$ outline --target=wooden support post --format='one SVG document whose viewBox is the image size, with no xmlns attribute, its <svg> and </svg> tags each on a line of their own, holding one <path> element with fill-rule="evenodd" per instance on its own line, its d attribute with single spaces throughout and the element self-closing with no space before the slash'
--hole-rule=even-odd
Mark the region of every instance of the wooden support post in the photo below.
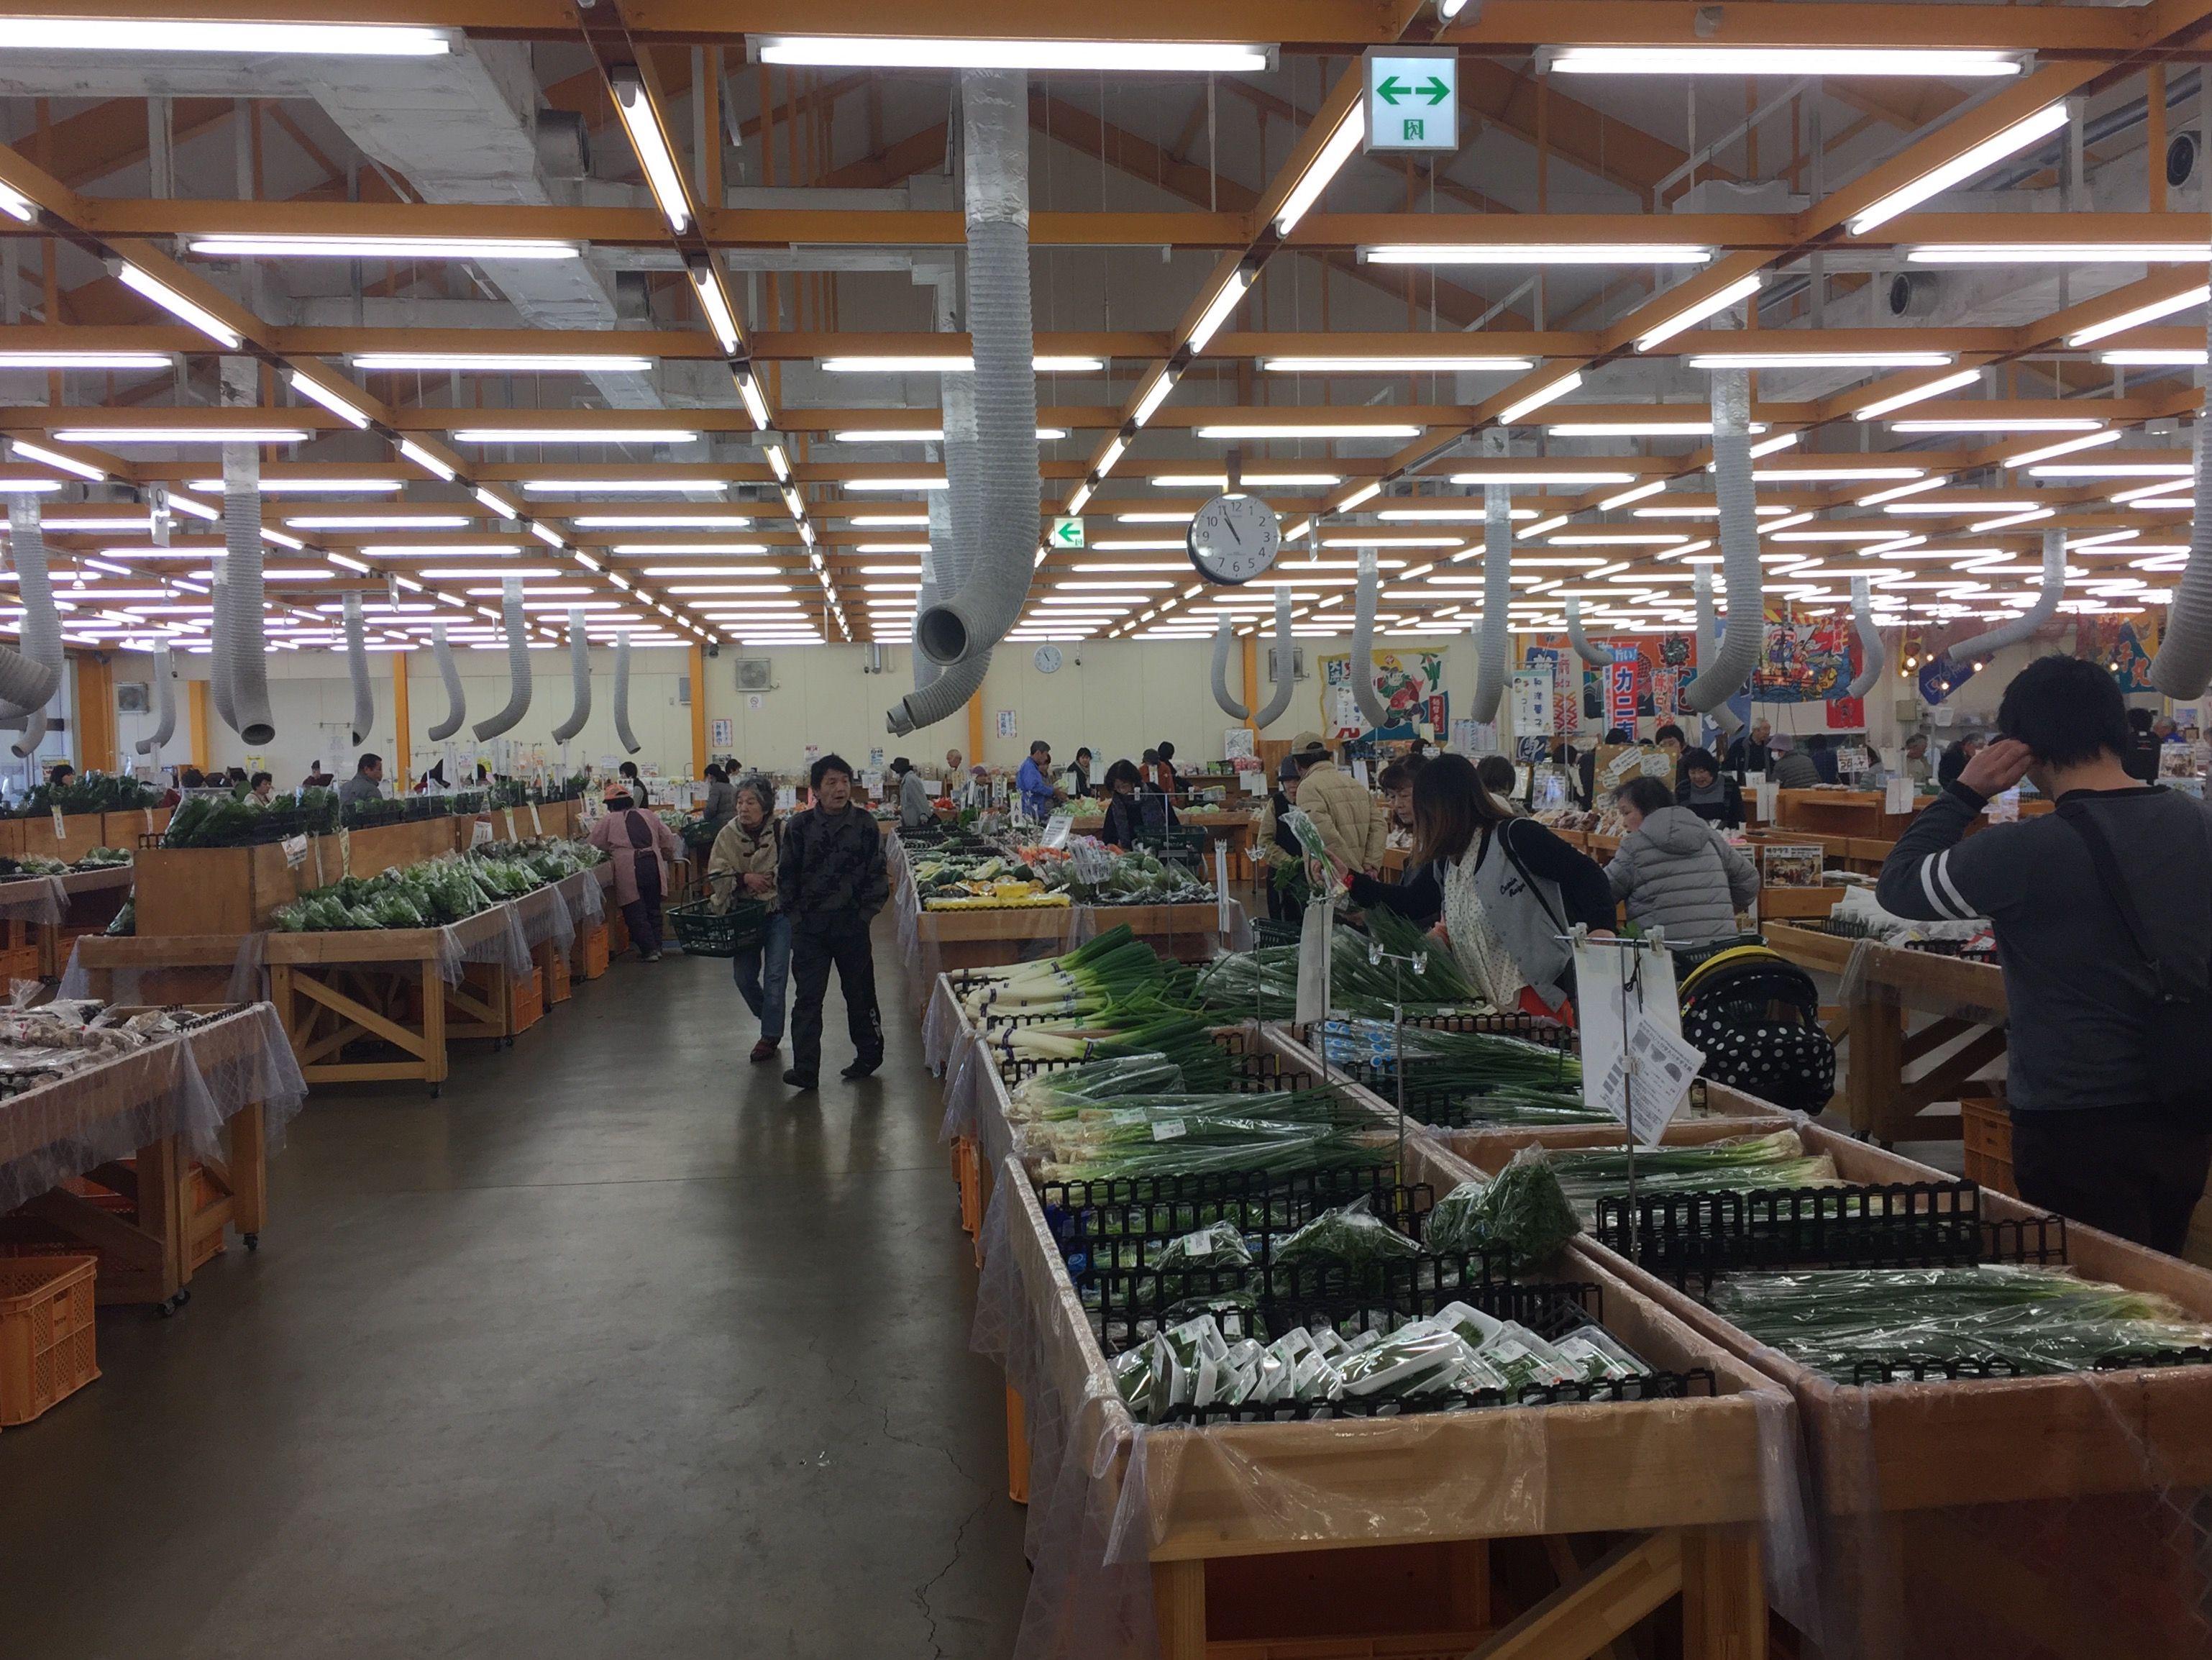
<svg viewBox="0 0 2212 1660">
<path fill-rule="evenodd" d="M 153 1289 L 156 1294 L 151 1300 L 164 1301 L 174 1295 L 189 1274 L 187 1231 L 190 1179 L 173 1134 L 139 1149 L 137 1156 L 138 1228 L 159 1244 L 161 1262 Z"/>
<path fill-rule="evenodd" d="M 210 684 L 206 679 L 194 678 L 186 680 L 187 704 L 191 764 L 204 772 L 213 765 L 210 729 Z"/>
<path fill-rule="evenodd" d="M 1681 1535 L 1682 1652 L 1686 1660 L 1764 1660 L 1768 1652 L 1767 1608 L 1757 1532 L 1748 1524 L 1689 1529 Z"/>
<path fill-rule="evenodd" d="M 1029 1456 L 1026 1437 L 1025 1407 L 1021 1395 L 1008 1383 L 1006 1392 L 1006 1437 L 1009 1476 L 1008 1484 L 1009 1498 L 1014 1502 L 1025 1505 L 1030 1500 Z"/>
<path fill-rule="evenodd" d="M 1849 1008 L 1850 1059 L 1845 1092 L 1848 1116 L 1854 1134 L 1876 1134 L 1886 1105 L 1902 1086 L 1903 1009 L 1894 988 L 1863 983 Z"/>
<path fill-rule="evenodd" d="M 708 763 L 708 725 L 705 678 L 706 658 L 703 646 L 695 642 L 688 651 L 691 686 L 690 725 L 691 777 L 696 780 L 702 777 Z"/>
<path fill-rule="evenodd" d="M 1577 1578 L 1540 1601 L 1472 1653 L 1468 1660 L 1559 1660 L 1567 1656 L 1588 1656 L 1611 1642 L 1674 1595 L 1682 1586 L 1682 1534 L 1670 1529 L 1625 1541 Z M 1703 1651 L 1691 1651 L 1696 1660 L 1711 1660 Z"/>
<path fill-rule="evenodd" d="M 441 1084 L 447 1075 L 448 1061 L 446 1032 L 446 995 L 438 961 L 434 956 L 422 961 L 423 1005 L 422 1035 L 426 1080 L 434 1086 Z"/>
<path fill-rule="evenodd" d="M 1155 1562 L 1152 1566 L 1155 1614 L 1159 1637 L 1162 1660 L 1206 1660 L 1206 1602 L 1205 1566 L 1202 1560 Z"/>
<path fill-rule="evenodd" d="M 395 793 L 404 798 L 412 786 L 411 766 L 410 675 L 410 651 L 402 650 L 392 654 L 396 732 L 394 757 Z"/>
<path fill-rule="evenodd" d="M 2162 213 L 2167 210 L 2166 155 L 2167 146 L 2166 95 L 2166 71 L 2164 64 L 2154 64 L 2146 71 L 2147 112 L 2147 204 L 2149 212 Z"/>
<path fill-rule="evenodd" d="M 77 763 L 84 769 L 112 773 L 117 769 L 116 713 L 112 662 L 103 653 L 72 654 L 75 667 L 72 718 L 76 739 L 72 747 Z"/>
<path fill-rule="evenodd" d="M 231 1183 L 234 1224 L 243 1236 L 259 1233 L 266 1219 L 266 1164 L 265 1125 L 263 1104 L 257 1102 L 245 1106 L 229 1120 L 227 1128 L 228 1167 Z"/>
<path fill-rule="evenodd" d="M 967 707 L 969 749 L 967 757 L 970 766 L 981 763 L 984 736 L 982 704 L 980 689 L 969 698 Z"/>
</svg>

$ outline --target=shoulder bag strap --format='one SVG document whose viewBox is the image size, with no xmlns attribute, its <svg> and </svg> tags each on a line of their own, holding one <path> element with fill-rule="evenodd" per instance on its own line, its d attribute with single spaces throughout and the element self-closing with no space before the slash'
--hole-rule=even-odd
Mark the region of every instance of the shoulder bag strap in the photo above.
<svg viewBox="0 0 2212 1660">
<path fill-rule="evenodd" d="M 1510 831 L 1515 824 L 1528 821 L 1516 818 L 1504 821 L 1497 826 L 1492 834 L 1505 855 L 1518 873 L 1557 932 L 1564 935 L 1570 931 L 1559 915 L 1554 912 L 1538 880 L 1527 867 L 1511 845 Z"/>
<path fill-rule="evenodd" d="M 2172 995 L 2160 958 L 2151 950 L 2142 918 L 2127 887 L 2106 833 L 2081 804 L 2058 804 L 2057 813 L 2081 839 L 2088 852 L 2100 886 L 2116 911 L 2136 952 L 2150 969 L 2162 995 Z"/>
</svg>

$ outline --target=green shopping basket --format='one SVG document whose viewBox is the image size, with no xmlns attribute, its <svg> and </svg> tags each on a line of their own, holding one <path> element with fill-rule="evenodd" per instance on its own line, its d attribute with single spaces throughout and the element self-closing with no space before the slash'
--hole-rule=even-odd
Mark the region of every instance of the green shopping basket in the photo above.
<svg viewBox="0 0 2212 1660">
<path fill-rule="evenodd" d="M 710 900 L 700 900 L 671 908 L 666 914 L 678 946 L 686 954 L 731 958 L 741 949 L 758 944 L 769 910 L 763 901 L 736 900 L 725 913 L 715 914 Z"/>
</svg>

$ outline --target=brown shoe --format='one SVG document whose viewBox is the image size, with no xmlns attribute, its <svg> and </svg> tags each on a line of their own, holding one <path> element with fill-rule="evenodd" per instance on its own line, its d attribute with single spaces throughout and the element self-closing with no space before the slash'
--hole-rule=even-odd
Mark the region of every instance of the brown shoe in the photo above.
<svg viewBox="0 0 2212 1660">
<path fill-rule="evenodd" d="M 779 1051 L 779 1043 L 763 1037 L 757 1042 L 750 1051 L 750 1062 L 757 1064 L 774 1060 Z"/>
</svg>

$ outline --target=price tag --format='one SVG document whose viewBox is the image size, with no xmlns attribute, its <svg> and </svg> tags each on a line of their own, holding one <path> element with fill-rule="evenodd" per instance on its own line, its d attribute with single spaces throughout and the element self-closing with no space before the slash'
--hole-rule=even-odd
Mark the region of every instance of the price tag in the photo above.
<svg viewBox="0 0 2212 1660">
<path fill-rule="evenodd" d="M 148 834 L 152 834 L 155 830 L 153 810 L 149 807 L 144 809 L 145 830 Z"/>
<path fill-rule="evenodd" d="M 1896 775 L 1887 778 L 1885 783 L 1884 812 L 1893 815 L 1910 813 L 1914 811 L 1915 787 L 1913 781 L 1908 776 Z"/>
<path fill-rule="evenodd" d="M 67 834 L 63 811 L 57 806 L 51 810 L 54 832 L 58 840 L 66 840 Z"/>
<path fill-rule="evenodd" d="M 1665 1128 L 1679 1110 L 1704 1060 L 1704 1053 L 1647 1017 L 1640 1006 L 1636 1012 L 1626 1044 L 1606 1073 L 1599 1086 L 1601 1098 L 1612 1115 L 1627 1126 L 1638 1146 L 1656 1146 Z M 1632 1101 L 1628 1085 L 1633 1075 Z"/>
<path fill-rule="evenodd" d="M 1181 1250 L 1186 1256 L 1197 1257 L 1211 1256 L 1213 1248 L 1213 1241 L 1210 1230 L 1200 1229 L 1182 1237 L 1178 1243 Z"/>
<path fill-rule="evenodd" d="M 1213 846 L 1218 911 L 1217 927 L 1224 943 L 1227 943 L 1232 927 L 1231 910 L 1231 900 L 1227 876 L 1227 842 L 1223 840 L 1215 840 Z"/>
<path fill-rule="evenodd" d="M 1072 828 L 1073 814 L 1067 812 L 1054 812 L 1049 818 L 1042 839 L 1042 846 L 1053 848 L 1066 848 Z"/>
<path fill-rule="evenodd" d="M 537 803 L 532 802 L 528 804 L 534 835 L 542 837 L 544 834 Z"/>
<path fill-rule="evenodd" d="M 1155 1143 L 1182 1138 L 1187 1133 L 1186 1122 L 1179 1118 L 1157 1121 L 1152 1127 L 1152 1138 Z"/>
<path fill-rule="evenodd" d="M 281 844 L 289 866 L 296 870 L 305 863 L 310 840 L 304 833 L 285 838 Z"/>
<path fill-rule="evenodd" d="M 337 834 L 341 856 L 342 877 L 348 878 L 351 877 L 350 846 L 350 830 L 342 826 Z"/>
<path fill-rule="evenodd" d="M 493 840 L 492 827 L 488 820 L 479 819 L 473 823 L 471 847 L 489 845 Z"/>
<path fill-rule="evenodd" d="M 507 839 L 511 842 L 516 840 L 514 817 L 511 807 L 504 810 L 507 824 Z"/>
</svg>

